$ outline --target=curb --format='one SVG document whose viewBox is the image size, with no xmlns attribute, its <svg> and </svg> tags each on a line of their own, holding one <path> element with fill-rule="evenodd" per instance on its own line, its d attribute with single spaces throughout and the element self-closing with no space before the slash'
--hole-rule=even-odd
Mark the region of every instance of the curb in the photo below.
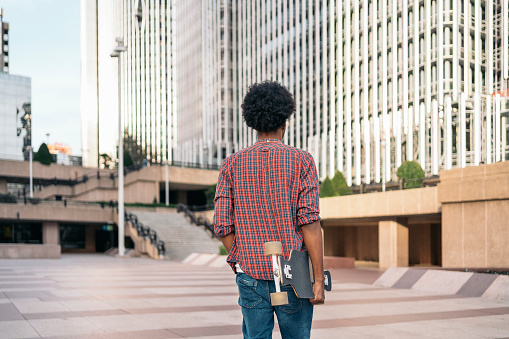
<svg viewBox="0 0 509 339">
<path fill-rule="evenodd" d="M 456 295 L 466 297 L 482 297 L 492 299 L 509 300 L 509 276 L 479 273 L 450 271 L 429 269 L 412 269 L 400 267 L 391 267 L 373 283 L 373 285 L 391 288 L 411 289 L 421 291 L 441 294 Z"/>
</svg>

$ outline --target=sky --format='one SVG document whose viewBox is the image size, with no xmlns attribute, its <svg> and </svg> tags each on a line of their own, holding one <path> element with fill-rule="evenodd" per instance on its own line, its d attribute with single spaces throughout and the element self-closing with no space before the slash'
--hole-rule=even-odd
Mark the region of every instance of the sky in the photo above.
<svg viewBox="0 0 509 339">
<path fill-rule="evenodd" d="M 47 132 L 49 134 L 49 144 L 57 142 L 69 144 L 72 148 L 73 155 L 81 155 L 80 83 L 80 0 L 0 0 L 0 6 L 3 10 L 3 20 L 9 23 L 9 74 L 20 75 L 30 77 L 32 86 L 32 144 L 37 151 L 42 142 L 48 142 Z"/>
</svg>

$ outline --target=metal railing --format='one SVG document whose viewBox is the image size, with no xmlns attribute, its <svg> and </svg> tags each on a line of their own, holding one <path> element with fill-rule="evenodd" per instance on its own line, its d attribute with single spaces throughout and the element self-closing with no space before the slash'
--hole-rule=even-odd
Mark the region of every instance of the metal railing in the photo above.
<svg viewBox="0 0 509 339">
<path fill-rule="evenodd" d="M 173 161 L 168 165 L 173 166 L 191 168 L 205 169 L 214 170 L 220 170 L 221 166 L 222 165 L 203 163 L 184 162 L 178 161 Z"/>
<path fill-rule="evenodd" d="M 139 221 L 137 216 L 130 212 L 125 212 L 125 221 L 132 223 L 133 227 L 137 232 L 138 236 L 144 239 L 148 238 L 152 245 L 156 247 L 160 256 L 163 256 L 166 252 L 165 245 L 163 241 L 158 238 L 157 232 L 153 230 L 149 227 L 144 225 Z"/>
<path fill-rule="evenodd" d="M 184 204 L 180 203 L 177 206 L 177 212 L 180 213 L 184 213 L 185 216 L 189 219 L 191 223 L 196 225 L 197 226 L 204 226 L 207 230 L 211 232 L 212 236 L 217 238 L 217 235 L 215 234 L 213 224 L 209 223 L 207 219 L 201 216 L 197 217 L 190 207 Z M 202 209 L 205 210 L 207 209 Z"/>
</svg>

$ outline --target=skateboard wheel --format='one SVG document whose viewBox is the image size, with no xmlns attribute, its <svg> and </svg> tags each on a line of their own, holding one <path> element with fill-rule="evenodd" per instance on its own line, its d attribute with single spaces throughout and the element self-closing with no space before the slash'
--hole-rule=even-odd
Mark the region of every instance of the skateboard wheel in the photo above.
<svg viewBox="0 0 509 339">
<path fill-rule="evenodd" d="M 281 242 L 277 241 L 273 241 L 275 242 L 265 242 L 264 245 L 264 252 L 265 256 L 278 255 L 282 255 L 282 246 Z"/>
<path fill-rule="evenodd" d="M 287 292 L 276 292 L 270 294 L 272 307 L 273 306 L 287 305 L 289 303 L 288 301 L 288 297 Z"/>
</svg>

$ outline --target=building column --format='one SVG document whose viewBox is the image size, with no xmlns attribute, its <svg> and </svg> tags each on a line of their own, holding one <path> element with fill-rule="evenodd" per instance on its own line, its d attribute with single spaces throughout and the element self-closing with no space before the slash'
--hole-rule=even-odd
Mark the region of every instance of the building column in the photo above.
<svg viewBox="0 0 509 339">
<path fill-rule="evenodd" d="M 47 244 L 58 245 L 59 243 L 59 226 L 58 222 L 50 221 L 46 221 L 48 222 L 43 222 L 42 229 L 42 240 L 43 244 Z"/>
<path fill-rule="evenodd" d="M 384 220 L 379 222 L 379 268 L 384 269 L 391 267 L 407 267 L 409 262 L 409 249 L 407 219 L 401 218 L 397 218 L 392 220 Z"/>
</svg>

